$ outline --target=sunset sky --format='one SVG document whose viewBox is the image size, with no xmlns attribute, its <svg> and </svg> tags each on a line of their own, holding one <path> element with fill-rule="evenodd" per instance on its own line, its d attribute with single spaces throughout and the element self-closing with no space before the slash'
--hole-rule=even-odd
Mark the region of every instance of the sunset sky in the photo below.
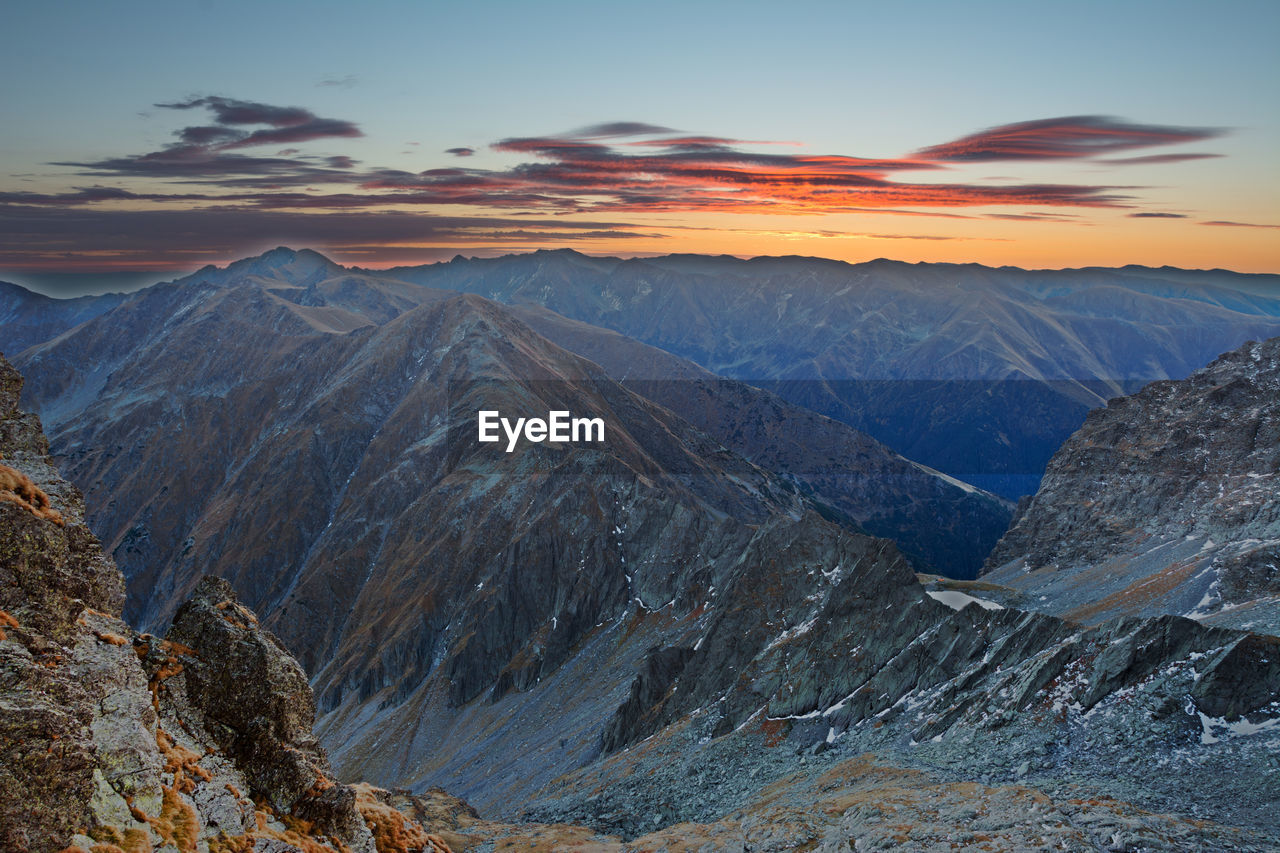
<svg viewBox="0 0 1280 853">
<path fill-rule="evenodd" d="M 315 248 L 342 262 L 373 267 L 566 246 L 591 254 L 639 255 L 686 252 L 974 262 L 1035 267 L 1141 264 L 1280 272 L 1280 2 L 870 3 L 339 3 L 168 2 L 8 4 L 0 63 L 0 277 L 20 281 L 49 273 L 145 271 L 153 280 L 282 244 Z"/>
</svg>

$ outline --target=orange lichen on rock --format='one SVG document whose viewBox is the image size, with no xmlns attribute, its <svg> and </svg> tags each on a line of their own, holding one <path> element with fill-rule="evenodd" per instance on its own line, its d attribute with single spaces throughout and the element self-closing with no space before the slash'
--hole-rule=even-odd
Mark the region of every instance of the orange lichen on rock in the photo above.
<svg viewBox="0 0 1280 853">
<path fill-rule="evenodd" d="M 25 474 L 9 466 L 0 464 L 0 502 L 7 502 L 15 504 L 27 510 L 37 517 L 50 521 L 60 526 L 65 524 L 60 512 L 53 508 L 47 494 L 41 489 Z"/>
<path fill-rule="evenodd" d="M 94 635 L 98 640 L 112 645 L 121 646 L 126 644 L 130 641 L 124 637 L 114 633 L 106 632 L 94 631 Z"/>
<path fill-rule="evenodd" d="M 209 853 L 253 853 L 254 847 L 254 839 L 245 835 L 229 836 L 223 831 L 217 837 L 208 840 Z"/>
</svg>

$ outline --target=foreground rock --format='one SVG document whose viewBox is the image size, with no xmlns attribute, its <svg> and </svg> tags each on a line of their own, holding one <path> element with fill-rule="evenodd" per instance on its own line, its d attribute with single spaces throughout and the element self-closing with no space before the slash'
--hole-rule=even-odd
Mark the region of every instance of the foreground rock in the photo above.
<svg viewBox="0 0 1280 853">
<path fill-rule="evenodd" d="M 9 469 L 21 474 L 22 500 L 0 500 L 0 847 L 7 851 L 201 851 L 251 850 L 362 853 L 448 850 L 442 841 L 333 780 L 326 756 L 311 734 L 315 703 L 302 669 L 235 599 L 225 581 L 207 578 L 181 610 L 167 639 L 138 635 L 119 618 L 124 599 L 123 579 L 84 524 L 81 495 L 51 467 L 38 419 L 16 410 L 21 377 L 0 357 L 0 448 Z"/>
</svg>

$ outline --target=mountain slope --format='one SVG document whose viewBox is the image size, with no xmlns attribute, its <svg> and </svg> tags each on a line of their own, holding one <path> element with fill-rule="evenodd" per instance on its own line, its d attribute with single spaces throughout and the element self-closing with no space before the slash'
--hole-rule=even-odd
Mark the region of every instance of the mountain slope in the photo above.
<svg viewBox="0 0 1280 853">
<path fill-rule="evenodd" d="M 79 324 L 102 314 L 124 301 L 127 297 L 123 294 L 107 294 L 66 299 L 57 299 L 31 292 L 20 286 L 0 281 L 0 327 L 3 331 L 0 348 L 13 355 L 34 344 L 46 341 Z"/>
<path fill-rule="evenodd" d="M 102 502 L 95 518 L 130 581 L 129 612 L 147 626 L 161 626 L 206 571 L 224 575 L 313 674 L 324 712 L 361 710 L 361 725 L 333 738 L 340 758 L 362 738 L 381 740 L 389 714 L 366 717 L 378 705 L 397 705 L 415 719 L 461 725 L 484 716 L 491 702 L 532 688 L 601 635 L 616 647 L 595 677 L 624 690 L 631 664 L 647 647 L 623 625 L 641 614 L 690 610 L 722 587 L 743 561 L 763 560 L 768 531 L 784 525 L 819 543 L 872 543 L 813 517 L 793 488 L 731 453 L 667 411 L 613 383 L 595 366 L 534 335 L 498 306 L 473 296 L 440 294 L 384 323 L 344 332 L 318 330 L 289 287 L 264 280 L 257 266 L 252 274 L 178 291 L 161 287 L 44 347 L 23 353 L 23 364 L 53 392 L 32 397 L 49 411 L 66 412 L 58 392 L 81 394 L 81 380 L 64 372 L 78 360 L 98 362 L 104 379 L 93 404 L 52 428 L 72 470 Z M 489 408 L 512 414 L 543 415 L 552 408 L 606 418 L 605 446 L 524 445 L 512 453 L 475 442 L 475 412 Z M 502 796 L 469 755 L 470 741 L 454 737 L 447 747 L 423 743 L 395 760 L 422 764 L 430 750 L 443 768 L 466 768 L 460 792 Z M 549 757 L 537 773 L 551 773 L 593 754 L 596 738 L 586 736 L 570 750 Z M 137 329 L 133 350 L 113 349 L 113 330 Z M 523 732 L 564 735 L 557 721 L 545 720 Z M 603 725 L 604 708 L 589 723 Z"/>
<path fill-rule="evenodd" d="M 901 457 L 864 434 L 746 383 L 720 378 L 666 352 L 612 332 L 567 319 L 538 306 L 516 306 L 514 314 L 544 337 L 598 364 L 628 388 L 665 407 L 752 462 L 792 481 L 824 506 L 852 519 L 871 534 L 893 539 L 918 568 L 960 578 L 970 577 L 1010 522 L 1011 507 L 999 499 Z"/>
<path fill-rule="evenodd" d="M 1118 398 L 1093 413 L 1052 459 L 1043 486 L 990 556 L 985 580 L 1017 588 L 1035 608 L 1092 621 L 1123 614 L 1182 613 L 1209 622 L 1280 634 L 1280 470 L 1280 337 L 1230 351 L 1184 380 L 1154 383 L 1131 397 Z"/>
</svg>

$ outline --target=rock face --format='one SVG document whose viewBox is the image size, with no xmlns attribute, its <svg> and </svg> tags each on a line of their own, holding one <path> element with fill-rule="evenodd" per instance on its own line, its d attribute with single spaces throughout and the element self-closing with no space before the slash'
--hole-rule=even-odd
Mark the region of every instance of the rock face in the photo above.
<svg viewBox="0 0 1280 853">
<path fill-rule="evenodd" d="M 353 789 L 335 782 L 326 757 L 311 732 L 315 703 L 301 667 L 235 598 L 225 581 L 208 578 L 182 608 L 167 639 L 137 634 L 120 618 L 124 597 L 123 579 L 84 523 L 82 497 L 52 468 L 38 419 L 16 409 L 22 379 L 0 357 L 0 452 L 29 488 L 49 497 L 51 508 L 0 500 L 0 841 L 5 851 L 174 850 L 184 853 L 253 849 L 374 853 L 376 821 L 365 818 Z M 388 842 L 375 847 L 381 853 L 409 850 Z M 435 837 L 433 850 L 448 849 Z"/>
<path fill-rule="evenodd" d="M 1231 351 L 1184 380 L 1154 383 L 1131 397 L 1118 398 L 1094 412 L 1051 460 L 1043 485 L 990 556 L 986 580 L 1022 591 L 1029 606 L 1089 621 L 1125 614 L 1179 613 L 1214 623 L 1280 634 L 1280 337 Z"/>
</svg>

